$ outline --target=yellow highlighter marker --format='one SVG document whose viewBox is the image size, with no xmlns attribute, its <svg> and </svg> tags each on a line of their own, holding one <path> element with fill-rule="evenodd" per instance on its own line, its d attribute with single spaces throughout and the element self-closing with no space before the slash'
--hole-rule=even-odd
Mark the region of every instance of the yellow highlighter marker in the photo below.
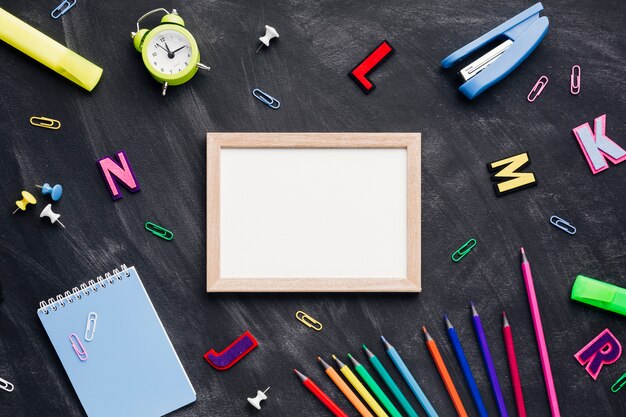
<svg viewBox="0 0 626 417">
<path fill-rule="evenodd" d="M 68 79 L 89 91 L 93 89 L 100 80 L 103 70 L 89 61 L 1 8 L 0 9 L 0 39 L 19 50 Z"/>
<path fill-rule="evenodd" d="M 383 409 L 351 370 L 333 354 L 333 358 L 336 362 L 341 372 L 366 402 L 378 417 L 389 417 L 387 413 Z"/>
</svg>

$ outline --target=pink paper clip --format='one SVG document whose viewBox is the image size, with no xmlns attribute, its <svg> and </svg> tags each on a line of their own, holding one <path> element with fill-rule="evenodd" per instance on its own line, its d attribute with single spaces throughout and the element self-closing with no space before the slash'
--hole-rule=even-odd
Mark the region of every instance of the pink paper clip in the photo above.
<svg viewBox="0 0 626 417">
<path fill-rule="evenodd" d="M 530 102 L 534 102 L 539 96 L 547 84 L 548 82 L 548 77 L 544 75 L 539 78 L 539 79 L 527 96 L 527 100 Z"/>
<path fill-rule="evenodd" d="M 570 79 L 571 83 L 570 84 L 570 88 L 571 94 L 575 95 L 579 94 L 581 85 L 581 70 L 579 65 L 575 65 L 572 67 Z"/>
<path fill-rule="evenodd" d="M 78 357 L 81 361 L 85 361 L 89 358 L 88 357 L 87 353 L 83 345 L 78 337 L 75 333 L 72 333 L 68 335 L 73 348 Z"/>
</svg>

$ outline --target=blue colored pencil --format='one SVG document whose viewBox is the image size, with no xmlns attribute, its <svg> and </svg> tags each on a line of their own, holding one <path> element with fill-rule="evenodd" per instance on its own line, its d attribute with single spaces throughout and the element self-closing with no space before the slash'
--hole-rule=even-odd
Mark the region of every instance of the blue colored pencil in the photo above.
<svg viewBox="0 0 626 417">
<path fill-rule="evenodd" d="M 394 347 L 388 343 L 384 336 L 380 337 L 392 361 L 403 377 L 429 417 L 438 417 L 438 415 L 422 390 L 413 376 L 410 372 L 400 356 L 399 355 Z"/>
<path fill-rule="evenodd" d="M 454 351 L 464 376 L 468 387 L 475 405 L 479 413 L 480 417 L 488 417 L 488 415 L 483 401 L 465 355 L 457 334 L 453 326 L 446 315 L 445 317 L 444 315 L 447 326 L 448 335 Z"/>
<path fill-rule="evenodd" d="M 505 404 L 501 388 L 497 376 L 484 331 L 480 318 L 476 310 L 473 302 L 471 302 L 471 306 L 473 318 L 473 322 L 475 330 L 479 343 L 484 363 L 487 369 L 491 384 L 492 390 L 496 400 L 499 412 L 501 417 L 508 417 L 508 413 Z"/>
</svg>

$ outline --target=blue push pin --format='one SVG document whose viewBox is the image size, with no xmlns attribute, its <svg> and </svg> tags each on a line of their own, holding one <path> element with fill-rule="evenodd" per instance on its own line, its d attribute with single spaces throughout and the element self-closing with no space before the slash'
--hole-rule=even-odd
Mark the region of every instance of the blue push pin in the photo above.
<svg viewBox="0 0 626 417">
<path fill-rule="evenodd" d="M 43 186 L 37 185 L 35 186 L 42 189 L 42 194 L 47 195 L 45 194 L 50 194 L 52 200 L 56 202 L 57 201 L 61 198 L 63 190 L 62 186 L 59 184 L 57 184 L 52 187 L 47 183 L 46 184 L 45 182 Z"/>
</svg>

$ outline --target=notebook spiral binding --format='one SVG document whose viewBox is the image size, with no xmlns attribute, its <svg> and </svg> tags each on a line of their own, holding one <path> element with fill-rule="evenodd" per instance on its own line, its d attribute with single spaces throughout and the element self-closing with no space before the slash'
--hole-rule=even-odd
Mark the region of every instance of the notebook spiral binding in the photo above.
<svg viewBox="0 0 626 417">
<path fill-rule="evenodd" d="M 90 280 L 86 283 L 82 283 L 79 287 L 73 287 L 71 291 L 66 291 L 62 294 L 58 294 L 55 298 L 50 298 L 46 301 L 41 301 L 39 310 L 46 314 L 46 315 L 50 313 L 50 309 L 53 311 L 57 311 L 61 307 L 65 307 L 67 303 L 71 304 L 76 301 L 80 301 L 83 296 L 89 296 L 91 292 L 97 293 L 100 288 L 106 288 L 107 284 L 113 285 L 117 282 L 115 278 L 120 281 L 123 279 L 123 275 L 129 278 L 130 274 L 125 264 L 121 264 L 120 269 L 113 269 L 111 273 L 108 272 L 104 274 L 104 279 L 102 276 L 98 276 L 95 280 Z"/>
</svg>

